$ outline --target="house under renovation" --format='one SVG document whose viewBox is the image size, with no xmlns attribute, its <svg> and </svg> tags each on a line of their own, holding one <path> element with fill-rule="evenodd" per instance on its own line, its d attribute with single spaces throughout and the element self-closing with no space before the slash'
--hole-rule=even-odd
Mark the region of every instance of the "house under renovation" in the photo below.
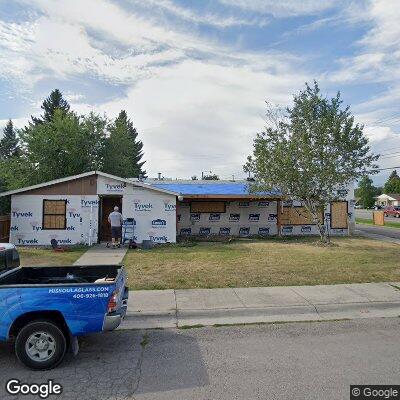
<svg viewBox="0 0 400 400">
<path fill-rule="evenodd" d="M 110 240 L 110 227 L 108 223 L 108 216 L 115 206 L 119 206 L 124 218 L 133 218 L 135 222 L 134 238 L 138 244 L 147 239 L 157 243 L 173 243 L 180 237 L 200 237 L 225 236 L 244 237 L 278 235 L 306 235 L 319 234 L 300 202 L 287 201 L 274 192 L 257 195 L 249 193 L 249 182 L 211 181 L 148 180 L 144 182 L 133 179 L 126 179 L 96 171 L 93 171 L 3 193 L 0 196 L 11 196 L 10 242 L 19 245 L 49 245 L 51 240 L 56 239 L 61 245 L 72 245 L 80 243 L 91 244 Z M 332 235 L 350 233 L 354 226 L 354 190 L 350 188 L 339 192 L 340 201 L 332 202 L 321 215 Z"/>
</svg>

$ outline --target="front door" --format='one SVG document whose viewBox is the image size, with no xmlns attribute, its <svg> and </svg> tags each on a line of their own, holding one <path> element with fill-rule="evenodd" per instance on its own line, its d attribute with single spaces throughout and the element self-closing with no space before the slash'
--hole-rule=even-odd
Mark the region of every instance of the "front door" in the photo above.
<svg viewBox="0 0 400 400">
<path fill-rule="evenodd" d="M 111 228 L 108 219 L 109 214 L 112 212 L 115 206 L 119 206 L 119 212 L 123 213 L 122 212 L 122 196 L 105 196 L 101 198 L 100 215 L 99 240 L 108 242 L 111 241 Z"/>
</svg>

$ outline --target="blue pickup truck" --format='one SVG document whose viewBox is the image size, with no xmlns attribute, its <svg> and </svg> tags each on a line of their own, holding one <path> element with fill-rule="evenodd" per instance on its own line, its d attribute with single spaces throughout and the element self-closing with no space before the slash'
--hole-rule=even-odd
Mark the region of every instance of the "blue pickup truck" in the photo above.
<svg viewBox="0 0 400 400">
<path fill-rule="evenodd" d="M 93 266 L 37 267 L 20 267 L 18 251 L 12 244 L 0 244 L 0 341 L 15 340 L 15 352 L 20 362 L 32 369 L 50 369 L 56 367 L 62 361 L 67 350 L 78 353 L 78 342 L 77 337 L 96 332 L 109 331 L 118 327 L 126 313 L 128 294 L 126 283 L 126 272 L 122 266 L 99 265 Z"/>
</svg>

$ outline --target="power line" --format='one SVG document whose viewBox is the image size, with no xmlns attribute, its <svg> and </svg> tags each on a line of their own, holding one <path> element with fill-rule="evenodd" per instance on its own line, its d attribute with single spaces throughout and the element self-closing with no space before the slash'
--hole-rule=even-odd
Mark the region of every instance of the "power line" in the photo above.
<svg viewBox="0 0 400 400">
<path fill-rule="evenodd" d="M 395 114 L 395 115 L 388 117 L 384 117 L 375 121 L 375 123 L 384 123 L 394 119 L 396 120 L 400 118 L 400 114 Z"/>
<path fill-rule="evenodd" d="M 374 171 L 380 171 L 394 169 L 400 169 L 400 166 L 393 166 L 395 167 L 379 168 L 378 168 L 371 170 L 371 172 Z"/>
</svg>

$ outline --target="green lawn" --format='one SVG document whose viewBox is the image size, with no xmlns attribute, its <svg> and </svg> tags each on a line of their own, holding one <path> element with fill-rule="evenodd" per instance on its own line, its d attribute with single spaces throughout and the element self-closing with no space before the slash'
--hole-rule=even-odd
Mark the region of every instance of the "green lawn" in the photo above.
<svg viewBox="0 0 400 400">
<path fill-rule="evenodd" d="M 42 265 L 47 266 L 70 265 L 80 257 L 87 249 L 87 247 L 81 246 L 74 246 L 63 252 L 55 252 L 51 249 L 47 248 L 19 247 L 18 246 L 18 251 L 20 255 L 21 265 L 24 266 L 35 266 Z"/>
<path fill-rule="evenodd" d="M 400 227 L 400 219 L 399 222 L 395 221 L 388 221 L 386 218 L 385 221 L 385 227 L 397 228 L 398 230 Z M 373 221 L 369 219 L 360 218 L 356 218 L 356 223 L 359 224 L 364 224 L 373 225 Z"/>
<path fill-rule="evenodd" d="M 338 283 L 396 281 L 400 281 L 400 247 L 395 244 L 355 237 L 335 238 L 333 247 L 323 247 L 316 245 L 317 238 L 307 238 L 235 241 L 231 243 L 199 243 L 191 247 L 180 245 L 161 246 L 151 250 L 130 250 L 124 260 L 128 273 L 130 289 L 199 288 L 298 285 L 333 284 Z"/>
</svg>

